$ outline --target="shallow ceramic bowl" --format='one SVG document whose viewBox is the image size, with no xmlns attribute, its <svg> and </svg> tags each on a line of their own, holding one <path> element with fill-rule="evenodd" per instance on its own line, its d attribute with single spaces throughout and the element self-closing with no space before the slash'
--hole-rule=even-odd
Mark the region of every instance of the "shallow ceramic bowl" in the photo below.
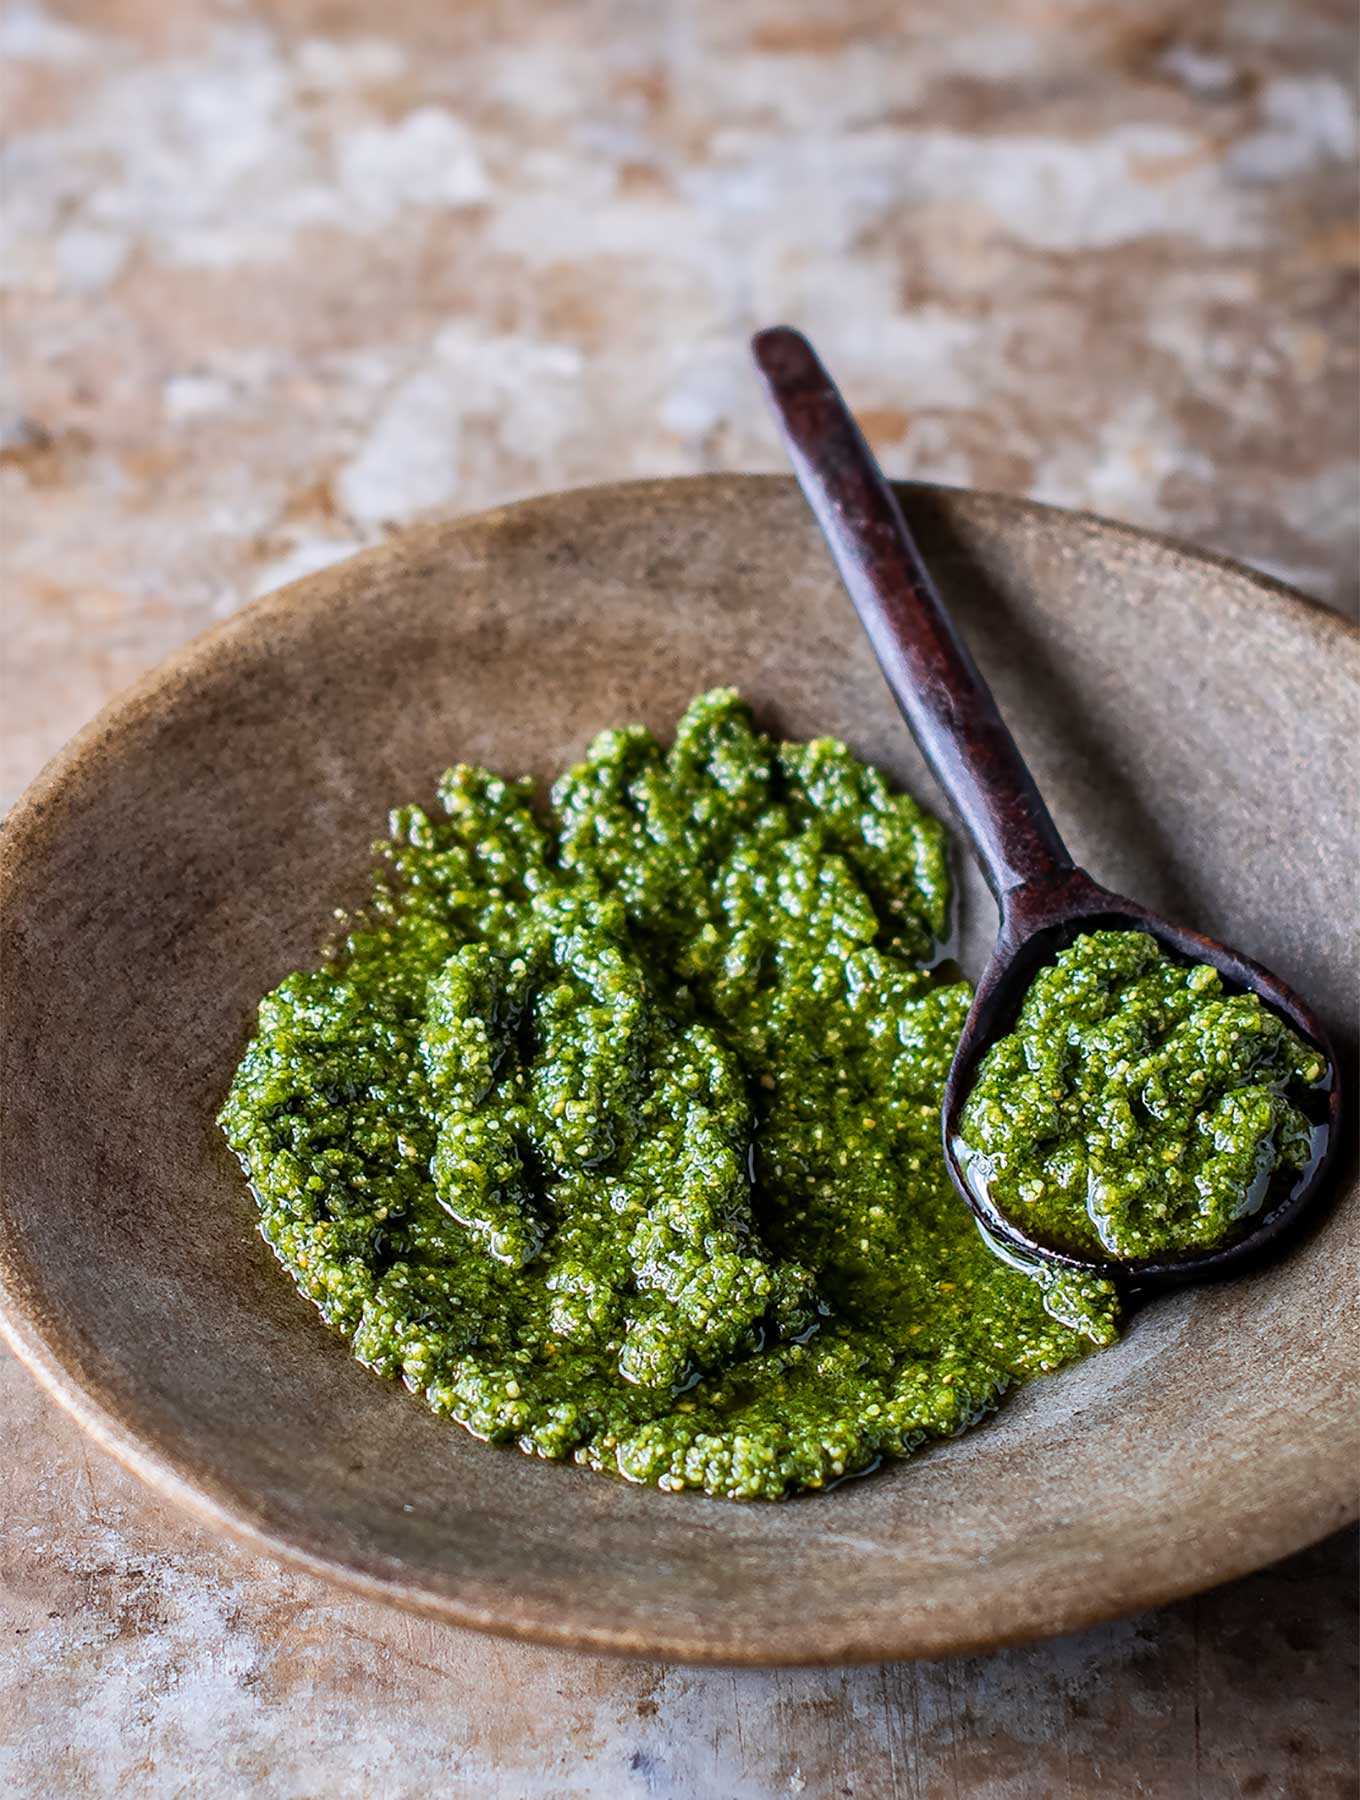
<svg viewBox="0 0 1360 1800">
<path fill-rule="evenodd" d="M 46 771 L 14 814 L 2 852 L 8 1125 L 0 1256 L 6 1329 L 19 1353 L 98 1439 L 159 1488 L 251 1544 L 435 1617 L 545 1642 L 683 1659 L 775 1663 L 930 1655 L 1056 1631 L 1191 1591 L 1289 1552 L 1351 1516 L 1357 1463 L 1352 1279 L 1356 1205 L 1346 1194 L 1287 1258 L 1249 1278 L 1164 1299 L 1138 1316 L 1119 1347 L 1028 1388 L 974 1433 L 831 1493 L 773 1506 L 664 1495 L 479 1443 L 355 1364 L 274 1263 L 213 1119 L 264 992 L 315 954 L 335 904 L 358 899 L 390 804 L 428 795 L 443 766 L 460 758 L 548 778 L 602 726 L 639 717 L 664 734 L 695 691 L 735 682 L 784 734 L 839 733 L 934 807 L 939 804 L 791 481 L 723 477 L 586 490 L 418 531 L 261 601 L 193 645 L 106 712 Z M 1112 525 L 985 495 L 908 488 L 909 512 L 1077 856 L 1104 881 L 1245 948 L 1313 997 L 1344 1044 L 1356 1019 L 1348 779 L 1358 640 L 1346 625 L 1258 576 Z M 972 867 L 962 869 L 963 962 L 977 972 L 995 913 Z"/>
</svg>

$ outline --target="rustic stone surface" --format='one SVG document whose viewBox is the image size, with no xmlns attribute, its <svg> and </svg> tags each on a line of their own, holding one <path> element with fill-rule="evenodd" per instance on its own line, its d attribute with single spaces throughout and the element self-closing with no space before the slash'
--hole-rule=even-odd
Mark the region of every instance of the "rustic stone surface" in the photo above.
<svg viewBox="0 0 1360 1800">
<path fill-rule="evenodd" d="M 1258 562 L 1326 598 L 1352 599 L 1355 218 L 1349 8 L 1329 0 L 1189 12 L 1164 0 L 995 7 L 944 0 L 895 9 L 873 0 L 659 6 L 639 0 L 437 6 L 345 0 L 70 0 L 59 10 L 13 0 L 3 38 L 17 73 L 6 206 L 9 376 L 0 474 L 11 517 L 11 659 L 46 678 L 13 682 L 5 793 L 114 688 L 244 599 L 433 509 L 467 510 L 536 490 L 624 476 L 780 466 L 745 360 L 746 333 L 785 314 L 814 334 L 893 473 L 1017 491 L 1162 527 Z"/>
<path fill-rule="evenodd" d="M 813 331 L 893 472 L 1032 493 L 1175 531 L 1256 562 L 1343 606 L 1354 606 L 1354 225 L 1350 9 L 1320 1 L 1192 12 L 1170 4 L 965 5 L 775 4 L 360 5 L 357 0 L 86 0 L 48 9 L 15 0 L 0 26 L 12 68 L 5 205 L 8 383 L 0 412 L 0 496 L 5 528 L 5 736 L 0 784 L 6 799 L 109 693 L 246 598 L 422 515 L 600 478 L 779 465 L 744 364 L 746 331 L 785 314 Z M 985 1660 L 770 1677 L 609 1665 L 487 1642 L 387 1613 L 209 1541 L 96 1453 L 8 1364 L 0 1398 L 12 1459 L 4 1532 L 6 1623 L 0 1778 L 15 1793 L 823 1795 L 1353 1793 L 1354 1551 L 1349 1537 L 1157 1616 Z"/>
</svg>

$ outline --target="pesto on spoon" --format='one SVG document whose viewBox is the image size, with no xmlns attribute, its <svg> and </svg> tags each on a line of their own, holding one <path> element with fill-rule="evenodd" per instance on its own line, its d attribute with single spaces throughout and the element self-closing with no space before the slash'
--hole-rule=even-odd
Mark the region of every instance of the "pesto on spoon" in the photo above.
<svg viewBox="0 0 1360 1800">
<path fill-rule="evenodd" d="M 995 702 L 935 588 L 896 499 L 833 382 L 803 336 L 786 326 L 758 333 L 753 348 L 799 479 L 904 717 L 969 836 L 1000 910 L 998 938 L 953 1058 L 941 1109 L 945 1156 L 958 1190 L 992 1233 L 1023 1253 L 1147 1286 L 1218 1274 L 1240 1266 L 1295 1220 L 1319 1190 L 1339 1140 L 1335 1056 L 1316 1014 L 1278 977 L 1243 955 L 1100 886 L 1073 863 Z M 1152 987 L 1130 981 L 1103 1015 L 1052 1031 L 1064 989 L 1121 956 L 1145 963 Z M 1118 1053 L 1107 1059 L 1099 1029 L 1123 1024 L 1137 1069 L 1132 1096 Z M 1006 1102 L 1009 1083 L 1048 1058 L 1052 1079 Z M 1189 1187 L 1163 1179 L 1156 1162 L 1178 1148 L 1188 1163 Z M 1160 981 L 1168 993 L 1154 1006 L 1151 989 Z"/>
</svg>

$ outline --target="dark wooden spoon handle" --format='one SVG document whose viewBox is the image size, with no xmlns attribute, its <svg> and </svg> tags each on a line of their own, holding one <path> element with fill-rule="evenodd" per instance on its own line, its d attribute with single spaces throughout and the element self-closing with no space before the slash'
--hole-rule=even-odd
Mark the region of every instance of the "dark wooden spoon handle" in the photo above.
<svg viewBox="0 0 1360 1800">
<path fill-rule="evenodd" d="M 935 588 L 893 493 L 843 399 L 804 336 L 782 325 L 756 334 L 751 347 L 770 395 L 798 479 L 832 552 L 837 568 L 865 627 L 891 691 L 932 771 L 953 804 L 1000 904 L 1016 889 L 1062 875 L 1073 866 L 1053 821 L 981 674 Z"/>
</svg>

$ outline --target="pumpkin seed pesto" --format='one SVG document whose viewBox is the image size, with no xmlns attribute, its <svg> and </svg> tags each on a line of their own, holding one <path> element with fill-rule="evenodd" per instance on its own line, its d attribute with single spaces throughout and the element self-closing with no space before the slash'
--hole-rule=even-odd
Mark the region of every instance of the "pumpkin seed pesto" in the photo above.
<svg viewBox="0 0 1360 1800">
<path fill-rule="evenodd" d="M 1237 1235 L 1279 1182 L 1296 1180 L 1313 1159 L 1312 1125 L 1298 1102 L 1328 1074 L 1325 1061 L 1252 993 L 1226 994 L 1215 968 L 1172 960 L 1146 932 L 1104 930 L 1080 936 L 1030 986 L 1012 1033 L 988 1049 L 960 1119 L 961 1161 L 998 1210 L 1034 1241 L 1089 1257 L 1131 1259 L 1217 1247 Z"/>
<path fill-rule="evenodd" d="M 437 815 L 411 805 L 394 813 L 375 892 L 364 917 L 322 969 L 292 975 L 267 999 L 219 1121 L 255 1187 L 264 1234 L 298 1286 L 369 1367 L 394 1377 L 475 1434 L 666 1488 L 751 1499 L 818 1487 L 966 1427 L 1013 1386 L 1116 1336 L 1113 1289 L 1050 1267 L 1021 1270 L 993 1255 L 948 1181 L 938 1136 L 942 1086 L 971 995 L 923 969 L 946 930 L 950 888 L 942 827 L 834 740 L 777 744 L 758 732 L 739 697 L 721 689 L 690 705 L 667 752 L 642 728 L 605 732 L 553 790 L 550 818 L 535 816 L 530 785 L 459 766 L 442 779 Z"/>
</svg>

